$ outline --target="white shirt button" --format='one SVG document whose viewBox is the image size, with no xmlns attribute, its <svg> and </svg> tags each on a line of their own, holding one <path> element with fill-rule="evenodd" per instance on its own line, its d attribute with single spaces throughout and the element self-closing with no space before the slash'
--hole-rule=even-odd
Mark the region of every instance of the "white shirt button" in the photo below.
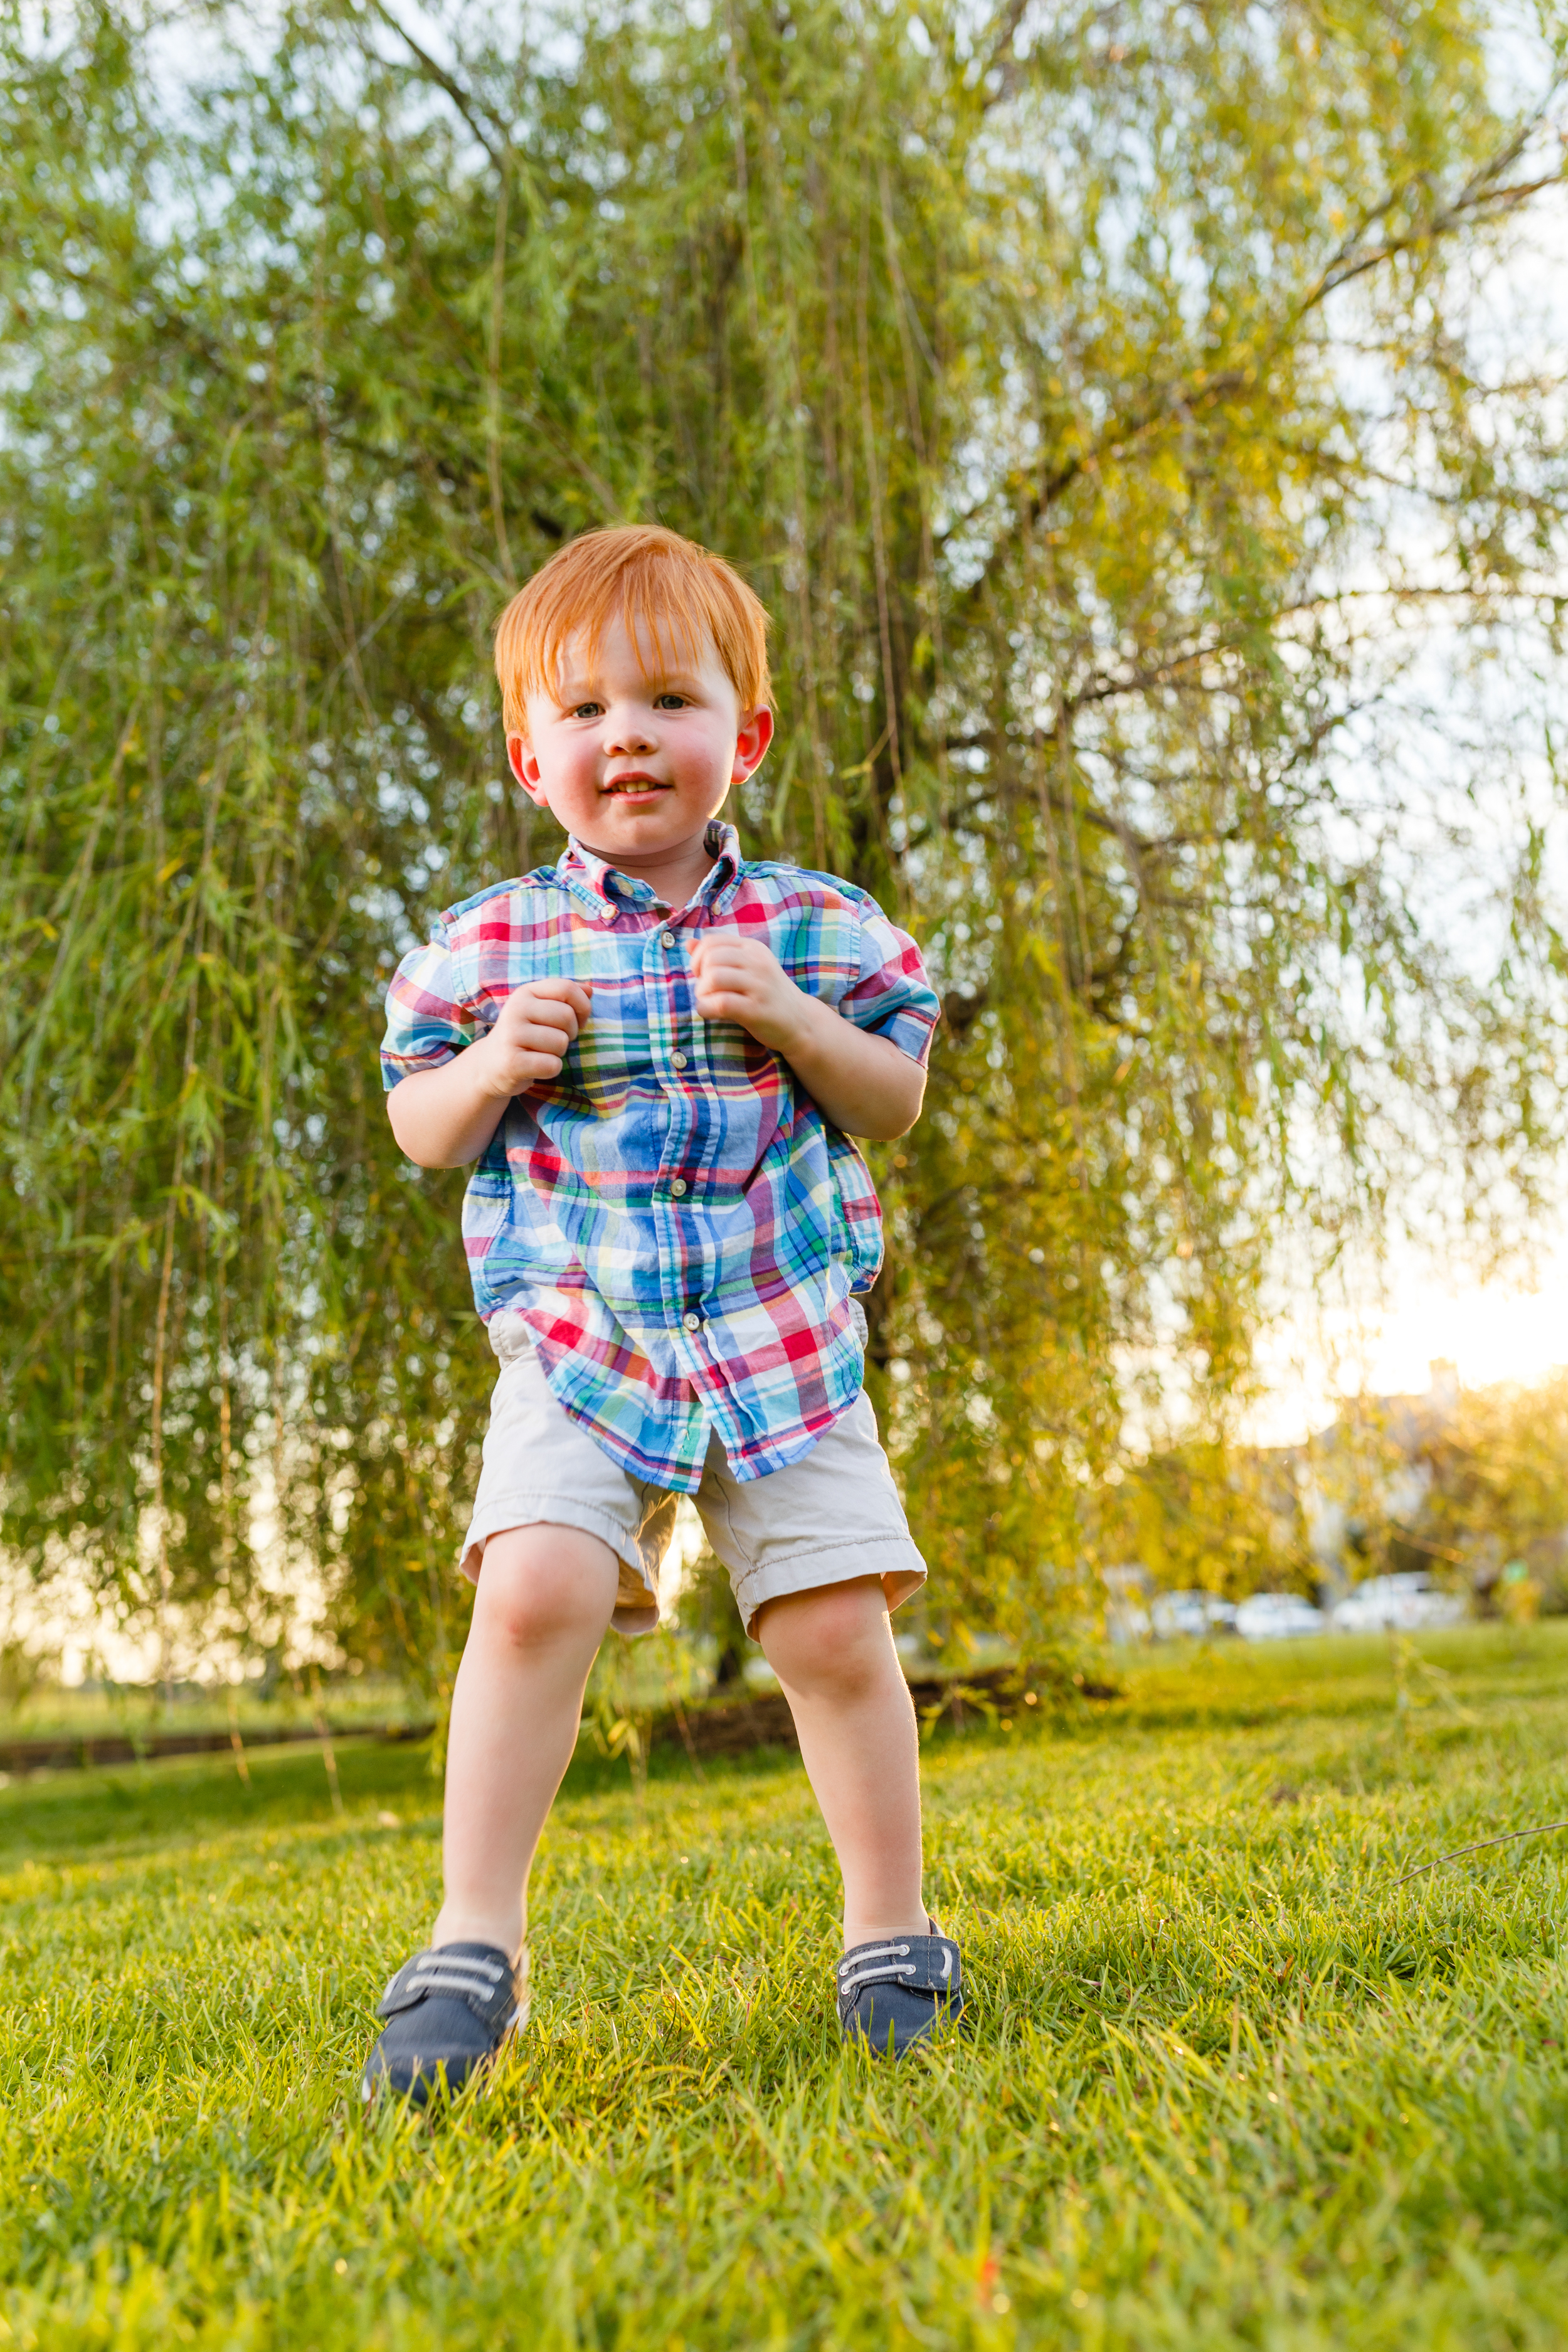
<svg viewBox="0 0 1568 2352">
<path fill-rule="evenodd" d="M 680 1052 L 675 1052 L 671 1056 L 672 1066 L 678 1070 L 684 1070 L 688 1066 L 688 1057 Z"/>
<path fill-rule="evenodd" d="M 670 1188 L 671 1194 L 678 1198 L 685 1195 L 688 1190 L 688 1186 L 686 1181 L 678 1177 L 671 1181 Z"/>
<path fill-rule="evenodd" d="M 700 1329 L 702 1318 L 696 1311 L 689 1311 L 682 1318 L 683 1328 L 689 1332 L 695 1332 Z"/>
<path fill-rule="evenodd" d="M 660 934 L 660 943 L 667 949 L 673 949 L 677 943 L 676 935 L 673 930 L 666 929 Z"/>
</svg>

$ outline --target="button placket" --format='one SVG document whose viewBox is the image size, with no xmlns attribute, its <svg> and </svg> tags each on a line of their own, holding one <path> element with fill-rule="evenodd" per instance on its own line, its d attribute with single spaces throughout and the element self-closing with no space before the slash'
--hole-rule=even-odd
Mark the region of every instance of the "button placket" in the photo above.
<svg viewBox="0 0 1568 2352">
<path fill-rule="evenodd" d="M 689 1263 L 689 1223 L 674 1206 L 690 1192 L 689 1181 L 680 1171 L 688 1162 L 694 1122 L 695 1106 L 680 1087 L 663 1086 L 666 1121 L 652 1205 L 659 1239 L 659 1273 L 667 1325 L 686 1336 L 700 1331 L 702 1319 L 690 1306 L 693 1287 L 700 1289 L 704 1268 Z M 683 1017 L 682 992 L 689 982 L 678 933 L 666 923 L 650 929 L 643 966 L 655 1070 L 675 1063 L 674 1042 Z"/>
</svg>

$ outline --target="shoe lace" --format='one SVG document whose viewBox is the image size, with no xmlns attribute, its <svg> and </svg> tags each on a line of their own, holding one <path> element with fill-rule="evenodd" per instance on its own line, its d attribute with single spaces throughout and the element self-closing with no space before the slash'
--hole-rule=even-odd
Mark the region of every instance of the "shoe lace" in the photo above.
<svg viewBox="0 0 1568 2352">
<path fill-rule="evenodd" d="M 451 1956 L 437 1952 L 420 1956 L 409 1965 L 407 1975 L 410 1989 L 421 1992 L 451 1991 L 461 1995 L 473 1994 L 488 2000 L 507 1972 L 501 1967 L 475 1957 Z M 389 1998 L 405 1972 L 400 1969 L 389 1981 L 384 1997 Z"/>
<path fill-rule="evenodd" d="M 839 1965 L 838 1986 L 840 2000 L 847 1999 L 870 1983 L 899 1981 L 920 1973 L 917 1967 L 907 1958 L 911 1947 L 905 1941 L 860 1948 Z"/>
</svg>

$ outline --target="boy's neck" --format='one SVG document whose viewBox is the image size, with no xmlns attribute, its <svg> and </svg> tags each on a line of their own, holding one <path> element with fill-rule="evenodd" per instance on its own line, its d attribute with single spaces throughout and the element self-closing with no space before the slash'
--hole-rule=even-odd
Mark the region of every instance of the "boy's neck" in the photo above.
<svg viewBox="0 0 1568 2352">
<path fill-rule="evenodd" d="M 689 903 L 715 863 L 706 839 L 709 824 L 721 820 L 710 818 L 700 832 L 665 848 L 627 854 L 603 847 L 579 837 L 579 846 L 615 871 L 647 883 L 664 903 L 674 909 Z"/>
</svg>

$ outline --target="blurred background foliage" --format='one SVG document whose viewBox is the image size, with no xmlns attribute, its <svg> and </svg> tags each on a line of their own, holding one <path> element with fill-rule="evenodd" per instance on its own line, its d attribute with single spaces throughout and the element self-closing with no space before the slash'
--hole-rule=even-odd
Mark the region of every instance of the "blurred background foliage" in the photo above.
<svg viewBox="0 0 1568 2352">
<path fill-rule="evenodd" d="M 1560 1371 L 1532 1387 L 1504 1383 L 1465 1393 L 1430 1453 L 1430 1485 L 1417 1527 L 1435 1556 L 1464 1559 L 1490 1605 L 1512 1613 L 1568 1612 L 1568 1371 Z"/>
<path fill-rule="evenodd" d="M 790 0 L 409 13 L 354 1 L 240 16 L 191 6 L 9 10 L 5 36 L 0 641 L 7 1545 L 41 1577 L 75 1559 L 121 1609 L 268 1633 L 290 1580 L 325 1576 L 333 1633 L 353 1656 L 443 1682 L 462 1622 L 450 1568 L 489 1387 L 457 1236 L 461 1178 L 411 1170 L 391 1145 L 374 1060 L 385 977 L 441 905 L 557 853 L 553 832 L 507 788 L 488 635 L 511 588 L 574 530 L 654 517 L 723 551 L 775 615 L 780 738 L 737 814 L 746 848 L 847 873 L 918 932 L 947 1002 L 924 1122 L 879 1158 L 890 1255 L 873 1303 L 871 1378 L 934 1571 L 932 1622 L 1037 1631 L 1130 1532 L 1123 1465 L 1180 1427 L 1183 1525 L 1234 1522 L 1227 1437 L 1281 1247 L 1304 1280 L 1356 1234 L 1442 1199 L 1484 1246 L 1518 1235 L 1560 1139 L 1564 964 L 1546 865 L 1565 466 L 1560 394 L 1496 290 L 1520 223 L 1561 181 L 1560 24 L 1477 5 L 896 5 Z"/>
</svg>

